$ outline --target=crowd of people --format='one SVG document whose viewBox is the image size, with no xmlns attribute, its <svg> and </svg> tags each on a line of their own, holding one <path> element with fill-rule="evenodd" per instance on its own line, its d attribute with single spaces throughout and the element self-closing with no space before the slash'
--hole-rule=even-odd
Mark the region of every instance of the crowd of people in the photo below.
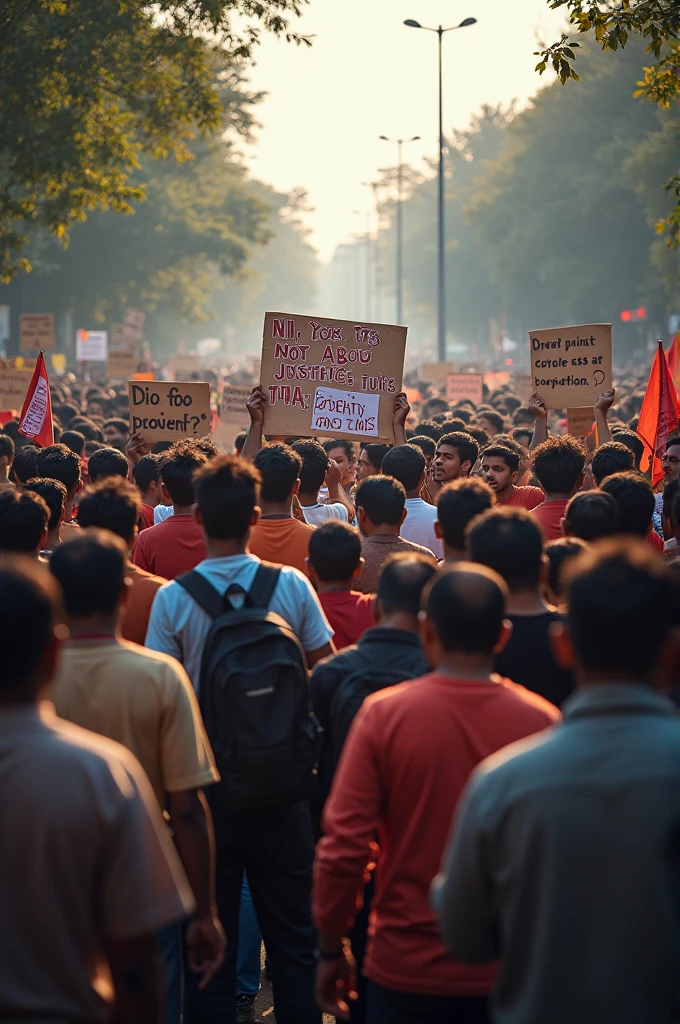
<svg viewBox="0 0 680 1024">
<path fill-rule="evenodd" d="M 575 438 L 535 394 L 525 405 L 507 384 L 477 406 L 426 393 L 416 414 L 403 392 L 394 399 L 394 441 L 264 437 L 267 392 L 256 385 L 246 407 L 251 426 L 224 455 L 208 437 L 152 445 L 128 431 L 126 394 L 65 380 L 53 386 L 56 443 L 39 449 L 9 420 L 0 433 L 0 632 L 4 663 L 0 686 L 0 1021 L 52 1024 L 253 1024 L 265 956 L 277 1024 L 321 1024 L 322 1016 L 374 1024 L 680 1024 L 680 435 L 668 438 L 660 488 L 640 472 L 639 389 L 601 395 L 587 439 Z"/>
</svg>

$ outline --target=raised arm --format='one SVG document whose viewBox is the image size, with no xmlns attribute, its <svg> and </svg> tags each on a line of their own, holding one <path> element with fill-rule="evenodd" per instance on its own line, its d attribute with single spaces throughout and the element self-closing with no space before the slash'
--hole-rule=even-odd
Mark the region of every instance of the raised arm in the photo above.
<svg viewBox="0 0 680 1024">
<path fill-rule="evenodd" d="M 395 438 L 395 446 L 401 446 L 407 443 L 405 424 L 411 409 L 406 394 L 402 392 L 396 396 L 394 403 L 394 418 L 393 422 Z"/>
<path fill-rule="evenodd" d="M 263 445 L 263 428 L 264 410 L 267 403 L 266 393 L 259 383 L 253 390 L 246 404 L 251 423 L 247 438 L 241 454 L 243 458 L 252 461 Z"/>
<path fill-rule="evenodd" d="M 535 420 L 533 436 L 530 445 L 530 450 L 534 449 L 541 443 L 546 440 L 548 435 L 547 418 L 547 410 L 545 405 L 538 395 L 534 394 L 530 398 L 528 406 L 533 415 Z"/>
<path fill-rule="evenodd" d="M 611 389 L 601 395 L 594 407 L 594 411 L 597 436 L 597 447 L 612 440 L 612 436 L 610 430 L 607 418 L 607 413 L 615 401 L 616 395 L 615 389 Z"/>
</svg>

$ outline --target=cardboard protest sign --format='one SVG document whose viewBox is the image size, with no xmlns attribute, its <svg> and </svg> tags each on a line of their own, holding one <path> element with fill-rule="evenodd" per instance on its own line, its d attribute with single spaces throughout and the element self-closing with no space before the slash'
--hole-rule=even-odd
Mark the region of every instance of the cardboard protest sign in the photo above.
<svg viewBox="0 0 680 1024">
<path fill-rule="evenodd" d="M 107 378 L 128 380 L 132 378 L 136 372 L 139 360 L 139 351 L 136 345 L 129 344 L 128 348 L 122 348 L 114 350 L 110 350 L 108 354 L 106 374 Z"/>
<path fill-rule="evenodd" d="M 451 361 L 443 361 L 441 362 L 422 364 L 420 370 L 420 378 L 423 380 L 438 383 L 446 383 L 447 375 L 458 372 L 458 365 Z"/>
<path fill-rule="evenodd" d="M 594 413 L 593 408 L 587 408 L 583 409 L 567 409 L 567 433 L 578 438 L 583 438 L 590 434 L 594 428 Z"/>
<path fill-rule="evenodd" d="M 125 324 L 113 324 L 109 333 L 109 351 L 115 351 L 128 348 L 132 346 L 138 347 L 141 340 L 139 332 Z"/>
<path fill-rule="evenodd" d="M 483 374 L 455 374 L 451 373 L 446 376 L 446 400 L 453 403 L 469 399 L 477 406 L 483 402 Z"/>
<path fill-rule="evenodd" d="M 246 403 L 253 389 L 246 387 L 238 387 L 225 384 L 221 398 L 221 409 L 220 418 L 222 423 L 239 424 L 243 427 L 247 427 L 250 421 L 248 412 L 246 408 Z"/>
<path fill-rule="evenodd" d="M 145 383 L 134 380 L 129 382 L 130 418 L 130 433 L 141 433 L 148 442 L 169 440 L 174 441 L 184 438 L 205 436 L 211 432 L 210 399 L 210 384 L 201 382 L 170 382 L 153 380 Z"/>
<path fill-rule="evenodd" d="M 612 388 L 612 341 L 611 324 L 596 324 L 532 331 L 529 335 L 533 389 L 549 409 L 592 408 L 602 393 Z"/>
<path fill-rule="evenodd" d="M 103 361 L 107 361 L 108 345 L 108 332 L 98 330 L 95 331 L 79 329 L 76 334 L 76 361 L 80 362 Z"/>
<path fill-rule="evenodd" d="M 169 357 L 168 362 L 168 368 L 170 372 L 175 380 L 184 379 L 191 374 L 200 371 L 199 356 L 195 353 L 190 353 L 186 354 L 174 354 Z"/>
<path fill-rule="evenodd" d="M 267 435 L 283 435 L 373 438 L 393 441 L 394 399 L 401 389 L 407 331 L 405 327 L 278 313 L 265 313 L 261 373 L 261 382 L 269 400 L 265 410 L 264 429 Z"/>
<path fill-rule="evenodd" d="M 123 325 L 127 330 L 128 336 L 136 340 L 141 340 L 143 335 L 143 330 L 146 314 L 142 311 L 128 307 L 125 311 L 123 321 Z"/>
<path fill-rule="evenodd" d="M 18 411 L 22 408 L 28 387 L 32 378 L 32 371 L 28 369 L 1 369 L 0 374 L 0 411 L 13 409 Z"/>
<path fill-rule="evenodd" d="M 54 314 L 20 314 L 20 351 L 50 350 L 55 347 L 54 336 Z"/>
</svg>

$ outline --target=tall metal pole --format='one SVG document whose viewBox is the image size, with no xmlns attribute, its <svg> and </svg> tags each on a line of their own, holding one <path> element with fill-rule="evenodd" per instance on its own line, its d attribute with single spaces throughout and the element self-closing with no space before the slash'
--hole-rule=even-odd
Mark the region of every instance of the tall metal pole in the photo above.
<svg viewBox="0 0 680 1024">
<path fill-rule="evenodd" d="M 403 212 L 402 208 L 403 194 L 403 168 L 402 153 L 403 139 L 398 139 L 398 189 L 397 212 L 397 238 L 396 287 L 397 306 L 396 315 L 396 323 L 400 325 L 403 323 Z"/>
<path fill-rule="evenodd" d="M 438 331 L 438 359 L 441 363 L 446 360 L 446 309 L 445 286 L 445 216 L 444 193 L 444 142 L 443 119 L 443 76 L 442 43 L 445 29 L 440 25 L 437 30 L 438 38 L 439 80 L 439 158 L 438 181 Z"/>
<path fill-rule="evenodd" d="M 372 261 L 370 227 L 370 213 L 366 213 L 366 232 L 365 237 L 366 259 L 366 319 L 370 321 L 372 316 L 372 282 L 371 278 L 372 266 Z"/>
</svg>

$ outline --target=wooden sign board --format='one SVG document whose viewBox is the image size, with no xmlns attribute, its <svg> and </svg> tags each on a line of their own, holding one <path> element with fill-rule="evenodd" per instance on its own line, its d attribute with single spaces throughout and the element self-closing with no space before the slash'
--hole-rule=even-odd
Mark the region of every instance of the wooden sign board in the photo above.
<svg viewBox="0 0 680 1024">
<path fill-rule="evenodd" d="M 55 348 L 54 335 L 54 314 L 20 314 L 20 352 L 29 351 L 50 350 Z"/>
<path fill-rule="evenodd" d="M 594 324 L 533 331 L 529 336 L 533 388 L 548 409 L 582 409 L 594 407 L 601 394 L 612 388 L 612 324 Z"/>
<path fill-rule="evenodd" d="M 253 389 L 233 386 L 225 384 L 221 398 L 221 406 L 220 419 L 223 424 L 240 424 L 241 428 L 247 428 L 250 421 L 249 414 L 246 408 L 246 403 Z"/>
<path fill-rule="evenodd" d="M 175 380 L 184 379 L 190 374 L 200 371 L 199 356 L 195 353 L 190 353 L 186 354 L 175 354 L 170 356 L 168 360 L 168 368 L 170 372 Z"/>
<path fill-rule="evenodd" d="M 269 312 L 265 314 L 261 370 L 261 383 L 268 397 L 264 421 L 265 435 L 348 437 L 393 441 L 394 398 L 401 391 L 407 328 L 398 326 Z"/>
<path fill-rule="evenodd" d="M 584 438 L 594 431 L 594 412 L 592 408 L 567 409 L 567 433 L 578 438 Z"/>
<path fill-rule="evenodd" d="M 459 374 L 449 373 L 446 378 L 446 400 L 452 403 L 470 399 L 476 406 L 483 402 L 483 374 Z"/>
<path fill-rule="evenodd" d="M 128 380 L 132 378 L 136 372 L 139 360 L 139 352 L 137 346 L 131 345 L 126 348 L 119 348 L 108 352 L 106 375 L 108 379 L 117 379 Z"/>
<path fill-rule="evenodd" d="M 0 369 L 0 411 L 11 410 L 21 411 L 32 376 L 33 371 L 29 369 Z"/>
<path fill-rule="evenodd" d="M 141 340 L 143 335 L 143 331 L 145 320 L 145 312 L 128 307 L 125 311 L 123 321 L 123 326 L 128 330 L 128 336 L 136 340 Z"/>
<path fill-rule="evenodd" d="M 448 374 L 455 374 L 458 370 L 458 365 L 450 360 L 441 362 L 422 364 L 420 371 L 420 378 L 425 381 L 445 384 Z"/>
<path fill-rule="evenodd" d="M 114 351 L 126 349 L 134 345 L 137 346 L 141 340 L 139 333 L 125 324 L 113 324 L 109 333 L 109 350 Z"/>
<path fill-rule="evenodd" d="M 129 382 L 130 418 L 130 433 L 141 433 L 149 443 L 168 440 L 175 441 L 188 438 L 204 436 L 211 433 L 210 390 L 208 382 L 172 382 L 153 380 L 147 383 L 135 380 Z"/>
</svg>

